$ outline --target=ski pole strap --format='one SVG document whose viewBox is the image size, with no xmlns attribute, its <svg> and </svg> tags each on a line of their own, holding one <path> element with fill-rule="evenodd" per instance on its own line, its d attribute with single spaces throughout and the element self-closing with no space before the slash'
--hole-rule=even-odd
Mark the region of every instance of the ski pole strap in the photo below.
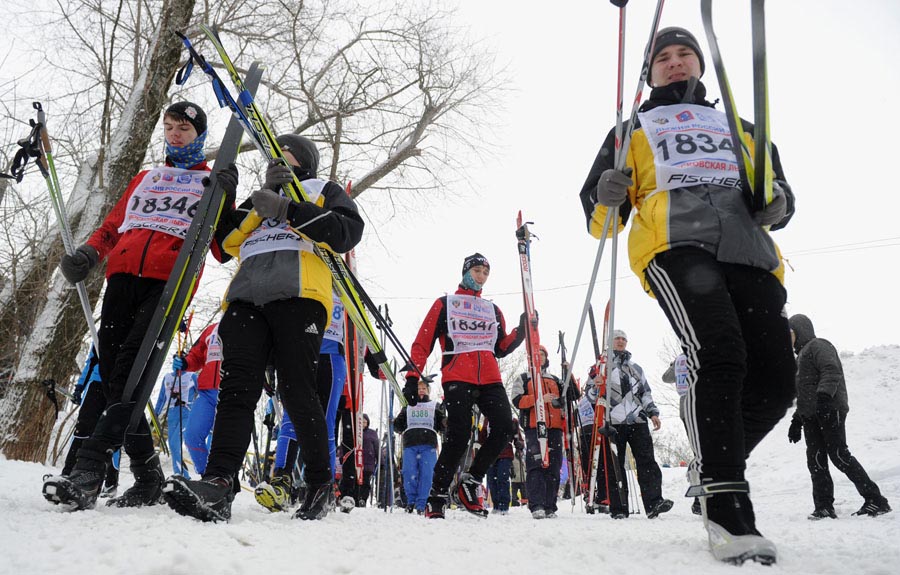
<svg viewBox="0 0 900 575">
<path fill-rule="evenodd" d="M 18 184 L 22 181 L 29 158 L 33 157 L 37 159 L 42 158 L 42 152 L 39 143 L 40 133 L 43 127 L 42 123 L 36 122 L 32 119 L 30 122 L 32 129 L 28 136 L 17 141 L 20 148 L 15 155 L 11 164 L 8 170 L 10 174 L 0 173 L 0 177 L 10 179 L 14 179 Z M 37 163 L 43 174 L 45 170 L 41 162 Z"/>
<path fill-rule="evenodd" d="M 55 411 L 57 417 L 59 413 L 59 405 L 58 400 L 56 394 L 56 384 L 55 379 L 49 378 L 42 381 L 42 385 L 45 387 L 45 391 L 46 395 L 53 404 Z"/>
<path fill-rule="evenodd" d="M 210 76 L 213 88 L 220 108 L 229 107 L 235 114 L 239 113 L 237 109 L 233 98 L 228 94 L 216 72 L 208 62 L 193 46 L 187 36 L 179 32 L 175 32 L 182 41 L 189 53 L 189 57 L 186 63 L 178 72 L 175 79 L 177 85 L 183 85 L 188 79 L 193 69 L 195 61 L 203 72 Z M 246 91 L 241 93 L 242 102 L 246 92 L 252 102 L 252 96 Z"/>
<path fill-rule="evenodd" d="M 745 481 L 733 481 L 731 482 L 716 482 L 704 483 L 700 485 L 696 485 L 689 487 L 684 497 L 707 497 L 722 493 L 749 493 L 749 483 Z"/>
</svg>

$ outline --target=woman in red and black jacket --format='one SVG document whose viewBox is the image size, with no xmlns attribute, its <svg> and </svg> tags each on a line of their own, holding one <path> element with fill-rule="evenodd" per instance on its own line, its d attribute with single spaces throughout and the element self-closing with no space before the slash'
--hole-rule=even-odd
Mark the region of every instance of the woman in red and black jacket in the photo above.
<svg viewBox="0 0 900 575">
<path fill-rule="evenodd" d="M 437 340 L 440 344 L 442 355 L 442 382 L 448 417 L 447 441 L 443 446 L 435 468 L 431 491 L 426 508 L 426 517 L 443 518 L 450 484 L 459 461 L 467 446 L 471 425 L 473 405 L 477 405 L 482 413 L 493 422 L 493 429 L 468 470 L 459 481 L 459 498 L 466 510 L 483 517 L 487 515 L 483 502 L 481 484 L 487 470 L 507 443 L 512 432 L 511 408 L 503 384 L 497 360 L 514 351 L 523 341 L 525 315 L 521 315 L 519 327 L 507 334 L 504 316 L 496 304 L 481 298 L 481 291 L 490 274 L 490 264 L 483 255 L 476 253 L 465 258 L 462 270 L 463 278 L 455 294 L 438 298 L 431 307 L 412 346 L 410 355 L 416 369 L 407 376 L 404 396 L 410 405 L 416 405 L 418 379 Z"/>
<path fill-rule="evenodd" d="M 107 284 L 101 311 L 99 362 L 101 379 L 108 397 L 108 406 L 90 438 L 84 441 L 70 477 L 50 477 L 44 484 L 43 493 L 50 502 L 68 505 L 70 509 L 86 509 L 94 506 L 105 473 L 107 453 L 123 446 L 131 461 L 136 484 L 108 504 L 123 507 L 150 505 L 160 501 L 163 476 L 154 448 L 148 423 L 143 416 L 135 432 L 126 434 L 126 428 L 135 406 L 133 402 L 123 403 L 123 392 L 134 361 L 206 186 L 209 168 L 205 160 L 204 144 L 207 133 L 206 115 L 200 107 L 190 102 L 176 102 L 163 114 L 167 156 L 165 165 L 142 171 L 132 180 L 112 211 L 84 245 L 62 258 L 60 268 L 66 279 L 73 284 L 84 280 L 92 268 L 107 258 Z M 238 175 L 234 165 L 218 173 L 218 180 L 226 192 L 226 209 L 233 209 Z M 212 248 L 213 255 L 220 261 L 228 260 L 219 244 L 225 237 L 217 233 Z"/>
</svg>

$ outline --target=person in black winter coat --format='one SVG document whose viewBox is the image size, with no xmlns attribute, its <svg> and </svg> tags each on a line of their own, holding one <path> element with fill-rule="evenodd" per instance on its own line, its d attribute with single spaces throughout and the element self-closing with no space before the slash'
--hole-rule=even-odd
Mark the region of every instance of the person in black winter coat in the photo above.
<svg viewBox="0 0 900 575">
<path fill-rule="evenodd" d="M 837 518 L 834 509 L 834 486 L 828 466 L 828 459 L 852 481 L 860 495 L 864 497 L 864 504 L 854 515 L 876 516 L 892 511 L 888 502 L 846 445 L 845 421 L 849 410 L 848 398 L 842 364 L 835 348 L 828 340 L 816 337 L 812 321 L 804 315 L 798 314 L 790 318 L 794 348 L 798 355 L 797 392 L 797 406 L 789 431 L 789 442 L 799 442 L 802 428 L 807 448 L 807 463 L 811 476 L 815 509 L 808 519 Z"/>
</svg>

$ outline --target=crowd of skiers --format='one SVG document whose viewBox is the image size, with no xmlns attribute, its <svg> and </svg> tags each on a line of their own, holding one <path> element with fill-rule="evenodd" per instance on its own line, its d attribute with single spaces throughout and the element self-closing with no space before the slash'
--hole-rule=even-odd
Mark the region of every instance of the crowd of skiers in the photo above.
<svg viewBox="0 0 900 575">
<path fill-rule="evenodd" d="M 206 115 L 198 105 L 180 101 L 165 111 L 166 163 L 138 173 L 100 228 L 59 266 L 68 281 L 79 282 L 105 258 L 107 282 L 100 317 L 98 369 L 87 372 L 94 383 L 86 393 L 64 472 L 44 480 L 43 493 L 48 500 L 77 510 L 93 507 L 110 478 L 113 456 L 122 448 L 130 460 L 134 484 L 107 504 L 131 507 L 166 502 L 178 513 L 206 520 L 228 520 L 254 427 L 256 405 L 267 384 L 277 393 L 280 428 L 273 472 L 256 486 L 256 500 L 273 512 L 290 507 L 298 478 L 305 486 L 294 517 L 320 520 L 339 504 L 344 512 L 365 503 L 380 441 L 369 425 L 359 434 L 354 400 L 345 393 L 344 312 L 326 265 L 315 253 L 314 241 L 343 254 L 360 242 L 364 224 L 356 205 L 338 184 L 317 177 L 319 154 L 312 142 L 293 133 L 277 138 L 289 164 L 269 164 L 262 187 L 235 207 L 238 172 L 233 165 L 217 173 L 227 197 L 211 251 L 220 262 L 237 256 L 241 263 L 226 293 L 224 314 L 186 355 L 174 359 L 172 381 L 164 386 L 159 412 L 167 403 L 173 454 L 183 433 L 198 478 L 190 479 L 179 458 L 173 475 L 166 480 L 145 418 L 128 425 L 137 406 L 122 396 L 126 381 L 191 219 L 190 209 L 204 192 Z M 859 514 L 876 515 L 890 511 L 889 503 L 846 447 L 847 393 L 837 353 L 804 316 L 786 317 L 782 258 L 769 232 L 785 227 L 793 214 L 794 198 L 773 145 L 774 198 L 763 208 L 752 212 L 731 172 L 734 162 L 707 162 L 721 152 L 707 133 L 730 135 L 727 117 L 706 100 L 704 55 L 692 33 L 672 26 L 657 33 L 649 75 L 652 91 L 640 109 L 622 170 L 613 165 L 618 139 L 611 129 L 579 194 L 590 233 L 600 239 L 607 214 L 612 213 L 614 235 L 633 217 L 629 241 L 630 266 L 671 323 L 683 349 L 669 375 L 681 395 L 680 413 L 693 452 L 688 493 L 705 525 L 714 557 L 726 561 L 776 561 L 776 547 L 758 531 L 745 473 L 747 458 L 799 396 L 790 434 L 793 443 L 805 434 L 816 518 L 835 517 L 829 460 L 853 481 L 864 501 Z M 495 513 L 506 514 L 510 503 L 525 498 L 534 519 L 555 517 L 562 476 L 577 476 L 589 510 L 624 519 L 630 513 L 625 451 L 630 446 L 645 515 L 654 519 L 674 505 L 662 495 L 660 469 L 654 458 L 651 432 L 662 425 L 644 371 L 631 357 L 623 330 L 613 332 L 613 348 L 602 355 L 582 390 L 549 374 L 547 350 L 540 352 L 541 382 L 524 373 L 507 393 L 497 361 L 518 349 L 531 327 L 525 313 L 511 329 L 498 306 L 481 296 L 492 270 L 486 256 L 476 253 L 464 259 L 458 289 L 433 301 L 412 344 L 403 396 L 406 403 L 393 425 L 402 438 L 402 484 L 407 511 L 443 519 L 453 501 L 472 514 L 487 517 L 483 487 L 487 480 Z M 439 347 L 443 402 L 436 401 L 423 371 L 436 343 Z M 297 178 L 311 199 L 298 204 L 279 190 Z M 741 137 L 752 152 L 749 123 Z"/>
</svg>

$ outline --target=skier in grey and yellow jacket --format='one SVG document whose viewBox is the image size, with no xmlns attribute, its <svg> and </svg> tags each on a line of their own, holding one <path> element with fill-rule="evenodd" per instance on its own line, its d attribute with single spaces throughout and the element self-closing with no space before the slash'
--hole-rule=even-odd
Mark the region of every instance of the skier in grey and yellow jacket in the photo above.
<svg viewBox="0 0 900 575">
<path fill-rule="evenodd" d="M 752 214 L 743 196 L 726 116 L 705 100 L 706 91 L 699 79 L 705 70 L 702 52 L 693 35 L 680 27 L 659 30 L 651 60 L 650 81 L 653 91 L 641 108 L 622 172 L 614 169 L 614 134 L 611 130 L 592 167 L 580 195 L 590 233 L 599 238 L 608 209 L 617 210 L 614 234 L 624 228 L 631 211 L 635 211 L 628 243 L 631 266 L 650 295 L 656 298 L 679 337 L 689 368 L 686 416 L 689 438 L 696 457 L 692 464 L 693 486 L 688 493 L 704 495 L 703 513 L 713 554 L 722 561 L 740 561 L 749 558 L 763 562 L 775 561 L 776 547 L 758 532 L 744 474 L 746 457 L 784 415 L 793 398 L 795 365 L 784 307 L 786 299 L 780 255 L 766 228 L 777 229 L 785 225 L 793 213 L 793 195 L 785 180 L 776 148 L 771 148 L 775 185 L 772 201 L 763 210 Z M 744 121 L 742 138 L 753 154 L 752 126 Z"/>
<path fill-rule="evenodd" d="M 295 427 L 309 491 L 295 516 L 302 519 L 322 519 L 334 503 L 326 417 L 316 391 L 319 350 L 332 311 L 332 277 L 326 265 L 314 254 L 312 241 L 323 243 L 338 252 L 348 251 L 360 241 L 364 224 L 353 201 L 338 184 L 316 178 L 319 156 L 314 144 L 300 135 L 279 136 L 278 141 L 291 167 L 273 162 L 266 172 L 266 183 L 236 210 L 230 222 L 233 228 L 223 243 L 227 252 L 240 257 L 241 264 L 225 296 L 227 306 L 218 330 L 223 346 L 222 380 L 209 460 L 202 481 L 187 481 L 175 475 L 166 485 L 167 500 L 177 512 L 206 520 L 228 519 L 237 479 L 254 426 L 254 410 L 262 390 L 270 353 L 278 372 L 279 396 Z M 311 201 L 295 203 L 278 191 L 296 175 Z"/>
</svg>

